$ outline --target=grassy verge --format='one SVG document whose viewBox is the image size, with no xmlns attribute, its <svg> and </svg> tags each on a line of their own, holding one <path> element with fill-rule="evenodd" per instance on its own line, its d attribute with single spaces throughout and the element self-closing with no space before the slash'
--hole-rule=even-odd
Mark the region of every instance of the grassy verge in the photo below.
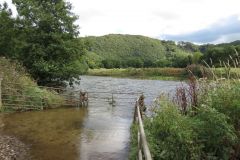
<svg viewBox="0 0 240 160">
<path fill-rule="evenodd" d="M 38 110 L 43 108 L 41 107 L 49 108 L 55 106 L 56 106 L 57 103 L 60 107 L 63 102 L 64 102 L 64 98 L 60 96 L 54 91 L 50 91 L 42 88 L 37 85 L 24 70 L 20 65 L 14 62 L 10 62 L 9 60 L 4 58 L 0 58 L 0 72 L 3 76 L 2 87 L 1 86 L 2 92 L 2 101 L 3 103 L 1 108 L 0 111 L 9 111 L 22 110 L 20 111 L 27 110 Z"/>
<path fill-rule="evenodd" d="M 154 116 L 144 120 L 145 130 L 153 159 L 173 159 L 180 160 L 185 159 L 189 160 L 194 159 L 240 159 L 240 88 L 240 79 L 218 79 L 209 81 L 205 79 L 199 80 L 193 78 L 189 80 L 188 85 L 178 87 L 175 96 L 172 100 L 168 100 L 164 97 L 160 97 L 156 103 L 153 110 L 155 111 Z M 131 131 L 132 136 L 130 154 L 130 159 L 134 159 L 136 156 L 136 129 L 133 127 Z"/>
<path fill-rule="evenodd" d="M 167 80 L 174 80 L 185 79 L 187 74 L 186 70 L 183 68 L 135 68 L 117 69 L 106 69 L 103 68 L 99 69 L 90 69 L 87 74 L 89 75 L 100 76 L 106 76 L 119 77 L 138 78 L 144 79 Z"/>
</svg>

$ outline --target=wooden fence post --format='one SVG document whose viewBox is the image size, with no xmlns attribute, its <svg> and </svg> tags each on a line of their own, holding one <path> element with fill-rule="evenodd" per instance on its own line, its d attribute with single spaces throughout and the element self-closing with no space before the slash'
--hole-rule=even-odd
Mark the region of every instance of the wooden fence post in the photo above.
<svg viewBox="0 0 240 160">
<path fill-rule="evenodd" d="M 144 128 L 142 118 L 142 113 L 145 109 L 144 102 L 144 97 L 145 96 L 141 95 L 136 102 L 134 117 L 134 121 L 137 123 L 138 127 L 138 137 L 137 135 L 138 147 L 137 145 L 138 150 L 137 159 L 140 160 L 144 159 L 147 160 L 152 160 L 151 154 L 149 149 L 146 137 L 144 130 Z"/>
</svg>

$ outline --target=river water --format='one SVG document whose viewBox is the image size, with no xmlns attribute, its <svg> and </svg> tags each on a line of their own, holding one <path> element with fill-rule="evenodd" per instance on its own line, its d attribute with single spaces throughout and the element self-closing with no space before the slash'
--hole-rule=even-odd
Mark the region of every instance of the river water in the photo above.
<svg viewBox="0 0 240 160">
<path fill-rule="evenodd" d="M 145 101 L 146 105 L 150 105 L 154 98 L 161 94 L 162 92 L 169 93 L 173 92 L 176 86 L 180 85 L 180 82 L 172 81 L 148 80 L 141 80 L 122 78 L 101 77 L 89 76 L 82 76 L 80 85 L 75 86 L 74 90 L 85 90 L 89 92 L 89 104 L 87 108 L 63 108 L 34 112 L 16 113 L 3 115 L 2 118 L 4 125 L 0 130 L 2 134 L 8 135 L 16 137 L 26 144 L 29 148 L 29 155 L 28 159 L 37 160 L 94 160 L 101 159 L 106 160 L 110 159 L 125 160 L 128 156 L 130 136 L 130 127 L 132 122 L 135 102 L 137 98 L 142 92 L 146 98 Z"/>
</svg>

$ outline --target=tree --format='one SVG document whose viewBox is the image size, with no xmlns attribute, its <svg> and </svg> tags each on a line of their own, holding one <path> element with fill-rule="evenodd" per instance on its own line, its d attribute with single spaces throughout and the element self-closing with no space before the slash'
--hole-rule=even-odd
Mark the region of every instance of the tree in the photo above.
<svg viewBox="0 0 240 160">
<path fill-rule="evenodd" d="M 15 20 L 10 16 L 12 16 L 12 12 L 8 7 L 7 3 L 4 3 L 2 6 L 0 3 L 0 56 L 3 56 L 8 57 L 13 56 L 12 53 L 13 55 L 14 38 L 16 33 L 15 30 Z"/>
<path fill-rule="evenodd" d="M 232 57 L 233 59 L 237 58 L 237 56 L 236 52 L 237 46 L 227 45 L 221 45 L 221 44 L 219 45 L 210 47 L 205 51 L 207 52 L 203 55 L 202 59 L 208 63 L 210 65 L 215 65 L 217 67 L 221 67 L 224 65 L 222 64 L 223 62 L 227 63 L 229 60 L 229 64 L 233 66 L 234 66 L 233 62 L 231 58 Z"/>
<path fill-rule="evenodd" d="M 71 4 L 62 0 L 13 0 L 13 2 L 16 6 L 18 14 L 18 19 L 20 20 L 20 24 L 25 43 L 18 47 L 18 58 L 28 70 L 32 76 L 36 79 L 39 84 L 44 85 L 60 84 L 64 81 L 74 82 L 74 78 L 78 79 L 79 75 L 83 72 L 83 67 L 77 63 L 81 63 L 80 58 L 84 53 L 84 45 L 77 38 L 79 33 L 78 26 L 74 24 L 78 17 L 71 12 L 72 7 Z"/>
</svg>

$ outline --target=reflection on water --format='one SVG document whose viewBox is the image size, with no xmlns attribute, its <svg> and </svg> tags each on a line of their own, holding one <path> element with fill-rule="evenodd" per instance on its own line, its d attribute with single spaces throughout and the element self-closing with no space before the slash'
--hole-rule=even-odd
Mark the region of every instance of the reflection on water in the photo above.
<svg viewBox="0 0 240 160">
<path fill-rule="evenodd" d="M 121 94 L 95 93 L 98 92 L 123 92 L 127 93 L 132 92 L 143 92 L 146 98 L 146 103 L 149 105 L 152 100 L 162 92 L 168 92 L 174 89 L 180 82 L 168 81 L 146 80 L 125 79 L 105 77 L 83 76 L 81 82 L 80 86 L 75 86 L 75 90 L 82 89 L 89 92 L 89 104 L 88 108 L 63 108 L 38 112 L 34 112 L 18 113 L 6 115 L 3 118 L 5 125 L 3 133 L 16 136 L 24 142 L 29 145 L 32 157 L 28 159 L 55 160 L 65 160 L 106 159 L 113 159 L 124 160 L 128 158 L 129 138 L 129 130 L 132 122 L 135 100 L 140 95 L 134 94 Z M 115 101 L 114 105 L 110 104 L 113 96 Z"/>
<path fill-rule="evenodd" d="M 115 106 L 113 106 L 106 101 L 111 101 L 112 94 L 102 93 L 96 93 L 94 92 L 127 93 L 142 93 L 146 96 L 145 102 L 149 106 L 153 99 L 159 95 L 163 92 L 169 92 L 173 90 L 181 82 L 169 81 L 146 80 L 142 80 L 119 78 L 103 77 L 87 76 L 83 76 L 81 81 L 81 85 L 76 87 L 76 89 L 81 89 L 85 90 L 89 92 L 90 101 L 88 109 L 88 116 L 85 117 L 84 126 L 82 134 L 80 153 L 81 153 L 81 159 L 114 159 L 123 160 L 127 159 L 128 155 L 129 142 L 130 136 L 130 126 L 132 122 L 133 115 L 135 102 L 139 94 L 114 94 Z M 97 97 L 98 99 L 94 98 Z"/>
</svg>

